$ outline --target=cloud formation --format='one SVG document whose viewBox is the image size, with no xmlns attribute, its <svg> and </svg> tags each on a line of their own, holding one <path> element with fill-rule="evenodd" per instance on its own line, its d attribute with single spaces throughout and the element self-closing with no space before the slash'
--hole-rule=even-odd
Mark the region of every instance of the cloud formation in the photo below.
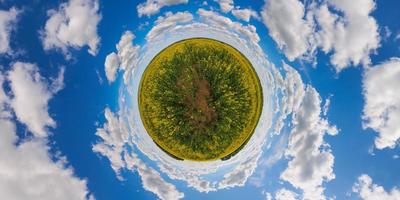
<svg viewBox="0 0 400 200">
<path fill-rule="evenodd" d="M 399 140 L 400 138 L 400 124 L 398 123 L 400 120 L 400 87 L 399 89 L 400 81 L 400 58 L 392 58 L 392 59 L 367 69 L 366 70 L 363 77 L 363 93 L 365 101 L 363 112 L 363 128 L 371 128 L 379 133 L 379 135 L 375 140 L 375 147 L 379 149 L 390 148 L 394 148 Z"/>
<path fill-rule="evenodd" d="M 310 45 L 309 42 L 312 31 L 312 23 L 311 23 L 305 19 L 305 10 L 304 6 L 300 1 L 296 0 L 268 0 L 264 6 L 261 15 L 264 23 L 268 28 L 270 36 L 274 39 L 277 44 L 278 48 L 281 49 L 289 60 L 292 61 L 306 53 Z"/>
<path fill-rule="evenodd" d="M 321 29 L 316 35 L 316 41 L 325 53 L 333 52 L 331 59 L 332 64 L 338 72 L 347 67 L 352 65 L 356 66 L 360 64 L 366 66 L 370 64 L 370 54 L 374 52 L 380 45 L 380 38 L 378 30 L 378 25 L 375 19 L 371 16 L 371 12 L 376 8 L 375 1 L 371 0 L 356 0 L 349 3 L 348 1 L 340 0 L 332 0 L 327 4 L 323 4 L 317 9 L 315 17 Z M 332 10 L 343 12 L 343 15 L 335 14 Z"/>
<path fill-rule="evenodd" d="M 116 172 L 118 178 L 122 180 L 120 173 L 121 169 L 126 167 L 125 159 L 124 161 L 123 155 L 125 151 L 124 145 L 128 142 L 129 135 L 128 131 L 125 127 L 119 120 L 115 114 L 111 112 L 109 108 L 105 108 L 105 114 L 104 114 L 106 121 L 101 128 L 97 128 L 96 135 L 100 137 L 101 141 L 96 143 L 92 148 L 93 152 L 99 153 L 104 156 L 108 158 L 111 164 L 112 169 Z"/>
<path fill-rule="evenodd" d="M 132 150 L 128 150 L 126 146 L 132 146 L 129 139 L 132 134 L 120 117 L 113 113 L 106 107 L 105 112 L 106 121 L 102 128 L 98 128 L 96 134 L 102 139 L 93 146 L 92 150 L 107 158 L 110 162 L 113 169 L 116 173 L 118 178 L 121 180 L 123 179 L 120 175 L 121 170 L 137 171 L 141 178 L 144 189 L 154 193 L 162 200 L 177 199 L 183 198 L 184 194 L 178 191 L 174 185 L 165 181 L 157 171 L 151 167 L 147 166 Z"/>
<path fill-rule="evenodd" d="M 238 19 L 248 22 L 249 22 L 251 17 L 255 18 L 256 19 L 260 19 L 260 18 L 257 12 L 252 9 L 246 8 L 242 9 L 238 8 L 236 8 L 231 11 L 234 16 Z"/>
<path fill-rule="evenodd" d="M 8 72 L 7 79 L 9 82 L 13 97 L 10 101 L 10 103 L 15 112 L 17 119 L 21 122 L 26 125 L 29 130 L 37 137 L 46 137 L 48 133 L 47 127 L 55 127 L 56 125 L 55 121 L 48 115 L 48 103 L 56 91 L 57 93 L 60 88 L 60 79 L 62 82 L 64 76 L 63 71 L 59 75 L 54 82 L 58 85 L 53 85 L 54 91 L 51 90 L 51 85 L 48 85 L 46 81 L 40 76 L 38 67 L 34 64 L 19 62 L 13 63 L 12 69 Z"/>
<path fill-rule="evenodd" d="M 303 199 L 325 199 L 324 193 L 324 189 L 322 186 L 323 182 L 331 180 L 335 178 L 333 171 L 334 156 L 331 152 L 329 145 L 324 141 L 324 137 L 326 134 L 331 135 L 336 135 L 338 132 L 336 127 L 330 125 L 326 119 L 321 118 L 321 99 L 317 91 L 312 86 L 306 86 L 304 90 L 304 94 L 298 98 L 302 99 L 299 107 L 293 110 L 293 116 L 292 120 L 293 128 L 291 131 L 289 138 L 288 146 L 285 153 L 289 160 L 288 167 L 281 173 L 281 179 L 287 181 L 297 188 L 301 189 L 303 192 Z M 284 65 L 287 74 L 298 73 L 292 68 Z M 301 83 L 294 83 L 300 85 Z"/>
<path fill-rule="evenodd" d="M 26 199 L 39 200 L 50 200 L 57 199 L 64 200 L 95 199 L 90 195 L 86 186 L 87 181 L 79 178 L 75 176 L 72 168 L 67 166 L 67 158 L 54 155 L 50 155 L 47 137 L 49 133 L 44 127 L 54 123 L 47 112 L 48 101 L 52 96 L 51 88 L 59 89 L 60 79 L 54 82 L 57 86 L 52 87 L 43 81 L 43 77 L 39 74 L 37 66 L 29 63 L 16 62 L 6 76 L 0 73 L 0 128 L 1 132 L 0 137 L 0 190 L 2 198 L 7 199 L 22 200 Z M 17 119 L 28 126 L 28 130 L 34 133 L 32 137 L 26 138 L 22 138 L 17 135 L 13 113 L 17 114 Z M 12 95 L 7 93 L 4 89 L 6 85 L 10 85 Z M 27 92 L 32 96 L 24 96 L 23 92 Z M 25 98 L 30 100 L 23 100 L 19 98 Z"/>
<path fill-rule="evenodd" d="M 154 193 L 162 200 L 181 199 L 184 197 L 184 194 L 176 189 L 175 185 L 167 182 L 162 178 L 159 172 L 152 168 L 147 166 L 144 162 L 139 159 L 135 154 L 131 153 L 130 156 L 126 156 L 127 165 L 128 169 L 132 170 L 136 169 L 138 172 L 141 178 L 144 189 L 145 189 Z"/>
<path fill-rule="evenodd" d="M 254 44 L 257 45 L 260 40 L 260 38 L 256 31 L 256 27 L 252 25 L 243 25 L 242 23 L 233 21 L 230 18 L 222 16 L 219 14 L 213 11 L 203 10 L 205 9 L 200 8 L 197 12 L 201 18 L 211 25 L 213 25 L 221 28 L 226 30 L 233 31 L 241 35 L 242 36 L 244 36 Z"/>
<path fill-rule="evenodd" d="M 281 49 L 287 58 L 292 61 L 298 58 L 302 59 L 310 58 L 314 59 L 315 53 L 319 48 L 326 54 L 332 53 L 331 58 L 331 63 L 338 73 L 346 67 L 361 65 L 368 66 L 370 63 L 370 56 L 380 45 L 380 39 L 377 22 L 371 15 L 376 6 L 374 0 L 356 0 L 351 3 L 341 0 L 335 0 L 324 2 L 319 4 L 314 2 L 306 6 L 299 0 L 271 0 L 266 2 L 261 13 L 262 18 L 269 31 L 270 36 L 275 40 L 279 49 Z"/>
<path fill-rule="evenodd" d="M 298 195 L 292 191 L 288 190 L 284 188 L 282 188 L 278 190 L 275 194 L 275 200 L 294 200 L 298 199 Z"/>
<path fill-rule="evenodd" d="M 178 24 L 189 22 L 193 21 L 193 15 L 186 11 L 184 12 L 175 12 L 177 13 L 168 12 L 163 16 L 159 16 L 155 22 L 153 28 L 148 32 L 146 36 L 146 40 L 149 42 L 153 40 L 159 35 L 162 33 L 167 32 Z"/>
<path fill-rule="evenodd" d="M 233 0 L 215 0 L 219 5 L 222 12 L 227 13 L 229 12 L 234 8 L 234 4 Z"/>
<path fill-rule="evenodd" d="M 242 9 L 238 6 L 235 7 L 234 5 L 234 1 L 232 0 L 215 0 L 213 1 L 217 2 L 220 8 L 220 9 L 223 13 L 227 13 L 231 12 L 233 16 L 235 16 L 237 19 L 249 22 L 251 17 L 255 18 L 255 19 L 259 20 L 260 18 L 257 12 L 250 8 L 244 8 Z"/>
<path fill-rule="evenodd" d="M 169 6 L 188 3 L 188 0 L 146 0 L 146 2 L 144 3 L 142 3 L 137 6 L 137 10 L 139 17 L 141 17 L 145 15 L 149 17 L 152 15 L 159 13 L 160 9 L 165 6 Z"/>
<path fill-rule="evenodd" d="M 79 49 L 84 46 L 89 46 L 88 52 L 92 55 L 96 55 L 98 50 L 98 45 L 100 41 L 100 38 L 97 33 L 97 26 L 101 19 L 101 15 L 99 13 L 99 4 L 97 0 L 92 1 L 90 0 L 69 0 L 69 1 L 61 4 L 57 10 L 52 9 L 47 12 L 49 17 L 46 22 L 44 30 L 41 31 L 42 41 L 45 50 L 54 49 L 52 48 L 60 49 L 64 54 L 69 55 L 68 51 L 68 47 Z"/>
<path fill-rule="evenodd" d="M 113 52 L 106 56 L 105 63 L 105 71 L 107 79 L 111 83 L 116 80 L 116 75 L 118 71 L 125 71 L 123 76 L 125 84 L 126 84 L 129 78 L 132 71 L 136 66 L 139 58 L 139 54 L 140 46 L 138 45 L 134 45 L 133 42 L 135 35 L 131 31 L 127 31 L 121 36 L 120 40 L 116 46 L 117 54 Z"/>
<path fill-rule="evenodd" d="M 19 13 L 17 9 L 13 7 L 8 10 L 0 10 L 0 54 L 9 53 L 11 53 L 10 44 L 10 38 L 12 31 L 16 28 L 15 25 L 17 21 L 17 17 Z"/>
<path fill-rule="evenodd" d="M 109 83 L 114 82 L 116 78 L 116 73 L 117 75 L 118 68 L 120 64 L 119 62 L 119 58 L 117 54 L 113 52 L 106 56 L 105 63 L 105 68 L 106 78 L 108 79 Z"/>
<path fill-rule="evenodd" d="M 391 191 L 387 191 L 381 186 L 373 183 L 373 182 L 372 178 L 366 174 L 362 174 L 362 175 L 358 177 L 358 181 L 354 184 L 352 191 L 360 196 L 361 199 L 366 200 L 399 200 L 400 198 L 400 191 L 399 189 L 395 187 L 390 190 Z"/>
</svg>

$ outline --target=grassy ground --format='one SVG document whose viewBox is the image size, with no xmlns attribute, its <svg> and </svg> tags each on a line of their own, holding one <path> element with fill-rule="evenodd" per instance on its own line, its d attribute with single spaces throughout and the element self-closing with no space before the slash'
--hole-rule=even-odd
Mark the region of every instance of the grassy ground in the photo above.
<svg viewBox="0 0 400 200">
<path fill-rule="evenodd" d="M 194 38 L 177 42 L 168 47 L 155 56 L 143 74 L 139 90 L 139 106 L 141 118 L 148 133 L 159 147 L 175 158 L 198 161 L 214 160 L 224 158 L 229 158 L 238 152 L 252 135 L 260 117 L 262 106 L 262 92 L 260 82 L 257 75 L 250 62 L 238 51 L 229 45 L 215 40 L 203 38 Z"/>
</svg>

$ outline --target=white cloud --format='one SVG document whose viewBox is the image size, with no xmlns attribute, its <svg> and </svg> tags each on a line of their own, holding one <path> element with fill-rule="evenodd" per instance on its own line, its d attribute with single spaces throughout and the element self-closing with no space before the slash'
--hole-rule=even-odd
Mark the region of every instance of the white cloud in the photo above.
<svg viewBox="0 0 400 200">
<path fill-rule="evenodd" d="M 136 67 L 139 57 L 140 45 L 134 45 L 133 42 L 135 35 L 131 31 L 127 31 L 121 36 L 120 40 L 116 46 L 117 54 L 113 52 L 106 56 L 105 64 L 105 68 L 106 76 L 109 82 L 110 83 L 116 80 L 116 74 L 119 70 L 124 71 L 123 79 L 124 77 L 124 83 L 127 83 L 128 79 L 131 74 L 133 69 Z"/>
<path fill-rule="evenodd" d="M 358 193 L 359 196 L 364 200 L 400 200 L 400 191 L 397 187 L 392 188 L 389 192 L 387 191 L 381 186 L 373 183 L 373 180 L 368 175 L 364 174 L 363 174 L 359 177 L 358 178 L 358 182 L 355 183 L 353 187 L 353 192 Z"/>
<path fill-rule="evenodd" d="M 315 56 L 315 52 L 318 47 L 326 54 L 332 52 L 331 59 L 331 63 L 338 72 L 347 67 L 352 65 L 356 66 L 361 64 L 365 66 L 370 65 L 370 54 L 374 52 L 380 45 L 380 39 L 377 22 L 370 14 L 375 8 L 375 2 L 372 0 L 358 0 L 349 2 L 345 0 L 332 0 L 319 4 L 313 2 L 306 7 L 298 0 L 268 0 L 265 4 L 261 13 L 264 24 L 268 27 L 269 33 L 286 56 L 291 61 L 297 58 L 310 58 Z"/>
<path fill-rule="evenodd" d="M 132 32 L 128 31 L 126 31 L 121 37 L 120 41 L 119 42 L 116 47 L 117 48 L 117 52 L 119 59 L 120 65 L 120 69 L 125 71 L 124 74 L 124 81 L 126 82 L 132 71 L 136 65 L 137 65 L 140 47 L 139 45 L 133 45 L 133 40 L 135 36 Z"/>
<path fill-rule="evenodd" d="M 227 13 L 229 12 L 234 8 L 234 4 L 233 0 L 215 0 L 219 5 L 222 12 Z"/>
<path fill-rule="evenodd" d="M 383 35 L 383 39 L 386 40 L 387 40 L 391 37 L 392 33 L 392 32 L 389 28 L 388 26 L 384 26 L 383 30 L 382 31 Z"/>
<path fill-rule="evenodd" d="M 118 179 L 123 180 L 119 173 L 123 169 L 127 169 L 132 171 L 137 170 L 141 178 L 144 189 L 154 193 L 161 199 L 165 200 L 174 199 L 179 199 L 184 197 L 184 194 L 178 191 L 174 185 L 165 181 L 157 171 L 152 168 L 147 166 L 132 150 L 127 150 L 124 145 L 131 145 L 129 142 L 129 129 L 124 125 L 126 125 L 119 116 L 113 113 L 106 107 L 105 112 L 106 121 L 102 128 L 98 128 L 96 133 L 102 140 L 97 143 L 93 146 L 92 150 L 108 158 L 114 171 L 116 172 Z"/>
<path fill-rule="evenodd" d="M 99 42 L 100 42 L 100 38 L 97 33 L 97 26 L 102 17 L 99 13 L 99 4 L 97 0 L 70 0 L 67 2 L 61 4 L 57 10 L 49 10 L 48 12 L 49 18 L 46 23 L 44 30 L 41 33 L 43 45 L 46 50 L 54 48 L 58 48 L 68 55 L 68 47 L 72 47 L 78 49 L 86 45 L 89 47 L 88 52 L 92 55 L 96 55 Z"/>
<path fill-rule="evenodd" d="M 126 155 L 125 157 L 127 164 L 128 168 L 132 170 L 136 169 L 138 172 L 141 178 L 144 189 L 145 189 L 154 193 L 162 200 L 172 200 L 184 198 L 184 194 L 176 189 L 175 185 L 167 182 L 161 177 L 160 173 L 153 169 L 154 168 L 149 167 L 134 154 L 132 152 L 130 155 Z"/>
<path fill-rule="evenodd" d="M 328 115 L 326 114 L 328 114 L 331 102 L 331 99 L 332 95 L 329 95 L 325 101 L 323 108 L 323 115 L 326 116 Z"/>
<path fill-rule="evenodd" d="M 99 142 L 94 145 L 93 146 L 92 150 L 106 157 L 110 160 L 111 166 L 121 180 L 120 174 L 120 170 L 125 167 L 126 167 L 125 162 L 122 156 L 125 150 L 124 146 L 128 141 L 128 136 L 129 138 L 128 132 L 124 127 L 116 116 L 106 107 L 105 114 L 106 121 L 102 128 L 97 129 L 96 135 L 100 137 L 102 141 Z"/>
<path fill-rule="evenodd" d="M 0 54 L 7 53 L 9 53 L 11 49 L 10 48 L 10 37 L 12 32 L 15 28 L 15 25 L 17 21 L 18 11 L 18 10 L 13 7 L 7 11 L 3 10 L 0 10 Z"/>
<path fill-rule="evenodd" d="M 60 67 L 60 69 L 58 73 L 57 77 L 53 78 L 50 78 L 51 82 L 51 86 L 50 84 L 49 89 L 50 90 L 52 94 L 54 94 L 58 92 L 64 88 L 64 79 L 65 67 Z"/>
<path fill-rule="evenodd" d="M 276 193 L 275 196 L 275 200 L 294 200 L 298 199 L 298 195 L 292 191 L 288 190 L 284 188 L 281 188 L 283 189 L 279 189 Z"/>
<path fill-rule="evenodd" d="M 375 147 L 379 149 L 388 148 L 394 148 L 399 140 L 400 138 L 400 92 L 400 58 L 393 58 L 383 63 L 367 69 L 363 77 L 363 91 L 365 102 L 363 113 L 363 128 L 371 128 L 379 133 L 379 135 L 375 140 Z"/>
<path fill-rule="evenodd" d="M 162 7 L 167 6 L 169 6 L 181 4 L 187 4 L 188 2 L 188 0 L 148 0 L 144 3 L 142 3 L 137 6 L 137 10 L 139 17 L 143 17 L 141 16 L 145 15 L 149 17 L 151 17 L 150 16 L 158 13 Z"/>
<path fill-rule="evenodd" d="M 324 193 L 324 189 L 322 186 L 323 182 L 332 180 L 336 177 L 333 171 L 334 156 L 332 154 L 329 146 L 324 140 L 325 134 L 336 135 L 338 131 L 335 127 L 329 125 L 327 120 L 321 118 L 321 99 L 317 91 L 310 86 L 306 86 L 304 92 L 300 105 L 293 110 L 293 116 L 292 120 L 293 128 L 290 133 L 288 145 L 285 155 L 290 158 L 288 166 L 281 175 L 281 179 L 287 181 L 297 188 L 301 189 L 303 192 L 303 199 L 325 199 Z M 286 67 L 286 71 L 290 73 L 297 73 L 291 68 Z M 293 82 L 297 85 L 301 85 L 303 83 L 297 83 Z"/>
<path fill-rule="evenodd" d="M 218 189 L 230 188 L 238 186 L 244 186 L 248 178 L 252 175 L 255 170 L 260 154 L 256 154 L 252 155 L 248 155 L 251 156 L 244 161 L 244 162 L 239 165 L 233 170 L 232 171 L 225 174 L 224 173 L 224 178 L 218 185 Z"/>
<path fill-rule="evenodd" d="M 257 164 L 257 166 L 258 170 L 257 170 L 255 175 L 251 176 L 250 181 L 251 184 L 257 187 L 262 187 L 264 186 L 266 182 L 265 180 L 267 176 L 267 170 L 268 170 L 277 162 L 283 158 L 287 143 L 287 134 L 284 135 L 283 134 L 270 150 L 270 155 L 266 156 L 260 160 Z"/>
<path fill-rule="evenodd" d="M 0 192 L 3 199 L 23 200 L 27 199 L 38 200 L 54 200 L 52 199 L 67 200 L 94 199 L 90 196 L 86 186 L 87 182 L 75 176 L 71 167 L 66 167 L 67 163 L 66 158 L 55 155 L 49 155 L 46 138 L 39 137 L 39 138 L 34 137 L 29 139 L 25 138 L 18 138 L 16 131 L 16 127 L 9 104 L 11 101 L 3 89 L 4 83 L 7 79 L 0 73 L 0 128 L 1 132 L 0 137 Z M 18 83 L 21 84 L 32 84 L 25 86 L 20 85 L 17 87 L 34 88 L 42 88 L 42 82 L 28 82 Z M 37 71 L 28 71 L 22 71 L 22 74 L 27 73 L 34 73 L 30 75 L 41 78 Z M 32 109 L 28 105 L 25 112 L 36 112 L 36 108 Z M 20 70 L 26 70 L 23 68 L 17 70 L 19 64 L 12 69 L 16 74 Z M 37 87 L 31 85 L 41 85 Z M 30 96 L 26 98 L 33 99 Z M 28 76 L 24 78 L 32 78 Z M 44 133 L 42 135 L 49 135 Z"/>
<path fill-rule="evenodd" d="M 257 12 L 252 9 L 247 8 L 243 9 L 236 9 L 236 8 L 231 11 L 233 15 L 237 18 L 247 22 L 249 22 L 251 17 L 255 18 L 256 19 L 260 19 L 260 18 Z"/>
<path fill-rule="evenodd" d="M 234 5 L 234 1 L 232 0 L 213 0 L 216 1 L 218 3 L 220 8 L 223 13 L 227 13 L 231 12 L 236 18 L 244 21 L 249 22 L 251 17 L 255 17 L 254 18 L 259 20 L 260 18 L 257 12 L 250 8 L 246 8 L 242 9 L 238 6 L 235 7 Z"/>
<path fill-rule="evenodd" d="M 231 30 L 245 36 L 252 42 L 256 44 L 260 41 L 260 39 L 256 31 L 256 27 L 252 25 L 244 25 L 238 22 L 234 22 L 229 18 L 222 16 L 217 13 L 213 11 L 208 11 L 201 8 L 197 11 L 201 18 L 214 25 L 216 25 L 222 28 L 222 29 Z"/>
<path fill-rule="evenodd" d="M 275 71 L 275 76 L 285 95 L 283 95 L 282 100 L 283 103 L 276 109 L 281 113 L 275 124 L 275 132 L 279 134 L 284 126 L 285 124 L 285 119 L 292 113 L 298 109 L 301 103 L 305 93 L 304 86 L 300 74 L 296 71 L 290 66 L 283 62 L 283 67 L 285 70 L 285 78 L 283 79 L 278 71 Z"/>
<path fill-rule="evenodd" d="M 271 193 L 263 191 L 262 193 L 265 197 L 265 200 L 272 200 L 272 196 Z"/>
<path fill-rule="evenodd" d="M 118 55 L 113 52 L 108 55 L 107 56 L 105 60 L 105 68 L 106 76 L 109 82 L 111 82 L 115 81 L 116 77 L 116 74 L 118 70 L 119 64 L 120 66 L 119 59 Z"/>
<path fill-rule="evenodd" d="M 36 200 L 47 200 L 60 199 L 58 200 L 86 199 L 88 192 L 86 186 L 86 181 L 75 177 L 71 168 L 65 168 L 66 162 L 62 161 L 53 162 L 52 157 L 47 153 L 48 148 L 44 142 L 40 140 L 32 140 L 24 141 L 16 146 L 17 137 L 14 123 L 9 120 L 0 119 L 0 128 L 2 131 L 0 135 L 0 191 L 3 199 L 23 200 L 27 199 Z"/>
<path fill-rule="evenodd" d="M 296 0 L 268 0 L 264 6 L 261 15 L 264 23 L 268 28 L 270 36 L 274 39 L 278 46 L 285 54 L 287 58 L 291 61 L 301 56 L 306 53 L 310 46 L 309 41 L 310 34 L 312 33 L 312 24 L 303 18 L 305 18 L 305 10 L 304 6 L 300 1 Z"/>
<path fill-rule="evenodd" d="M 164 15 L 166 16 L 159 16 L 155 22 L 153 27 L 148 33 L 146 36 L 146 39 L 148 42 L 152 40 L 162 33 L 168 32 L 168 30 L 174 27 L 179 23 L 183 23 L 190 22 L 193 20 L 193 15 L 187 11 L 183 12 L 178 12 L 176 13 L 168 12 Z"/>
<path fill-rule="evenodd" d="M 322 28 L 316 35 L 316 39 L 318 44 L 326 54 L 333 51 L 331 62 L 335 67 L 336 71 L 339 72 L 343 69 L 351 65 L 370 65 L 370 59 L 369 55 L 375 51 L 379 47 L 380 39 L 378 31 L 378 25 L 375 19 L 370 14 L 375 8 L 375 2 L 372 0 L 357 0 L 350 2 L 343 0 L 332 0 L 327 4 L 323 4 L 317 10 L 315 16 L 316 20 Z M 341 16 L 330 11 L 328 5 L 333 9 L 344 13 Z"/>
<path fill-rule="evenodd" d="M 53 87 L 55 91 L 51 91 L 51 87 L 49 87 L 46 81 L 40 76 L 38 67 L 35 64 L 18 62 L 13 64 L 12 68 L 8 73 L 7 79 L 9 80 L 11 89 L 13 96 L 11 100 L 11 105 L 14 110 L 18 120 L 25 124 L 32 133 L 37 137 L 47 137 L 47 127 L 55 127 L 56 123 L 48 114 L 48 102 L 52 97 L 54 93 L 52 92 L 57 92 L 62 86 Z M 53 83 L 60 84 L 58 80 L 63 80 L 63 72 Z"/>
</svg>

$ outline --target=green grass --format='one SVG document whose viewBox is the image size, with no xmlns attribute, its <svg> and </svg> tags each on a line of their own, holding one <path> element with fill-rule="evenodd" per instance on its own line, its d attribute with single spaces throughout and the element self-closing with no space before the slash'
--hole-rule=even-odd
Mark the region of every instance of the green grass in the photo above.
<svg viewBox="0 0 400 200">
<path fill-rule="evenodd" d="M 252 135 L 260 117 L 262 106 L 262 92 L 260 82 L 254 69 L 246 57 L 234 48 L 222 42 L 204 38 L 193 38 L 174 43 L 157 54 L 147 67 L 142 77 L 139 90 L 139 109 L 142 120 L 149 135 L 160 148 L 176 159 L 203 161 L 222 159 L 227 159 L 238 153 Z"/>
</svg>

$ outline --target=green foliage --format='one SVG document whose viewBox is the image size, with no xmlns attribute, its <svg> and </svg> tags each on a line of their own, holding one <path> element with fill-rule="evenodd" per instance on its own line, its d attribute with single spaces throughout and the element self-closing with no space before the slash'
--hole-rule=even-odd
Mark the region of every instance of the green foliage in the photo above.
<svg viewBox="0 0 400 200">
<path fill-rule="evenodd" d="M 261 112 L 262 100 L 261 87 L 257 76 L 249 61 L 235 49 L 223 43 L 210 39 L 199 38 L 181 41 L 170 46 L 157 55 L 149 65 L 143 75 L 141 83 L 139 99 L 141 116 L 147 131 L 153 139 L 163 150 L 177 158 L 195 160 L 212 160 L 222 158 L 237 152 L 249 138 L 253 132 Z"/>
</svg>

